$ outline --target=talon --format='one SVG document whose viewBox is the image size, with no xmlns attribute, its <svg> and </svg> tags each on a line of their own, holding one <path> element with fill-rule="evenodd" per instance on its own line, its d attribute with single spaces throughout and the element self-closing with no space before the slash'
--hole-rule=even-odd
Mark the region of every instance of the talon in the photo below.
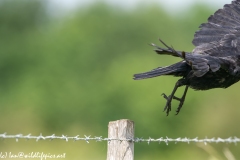
<svg viewBox="0 0 240 160">
<path fill-rule="evenodd" d="M 176 115 L 178 115 L 184 103 L 186 95 L 188 88 L 188 86 L 186 86 L 184 93 L 182 97 L 183 98 L 174 97 L 172 97 L 180 102 L 178 107 L 176 111 Z"/>
<path fill-rule="evenodd" d="M 178 115 L 183 105 L 184 99 L 181 99 L 180 103 L 176 111 L 176 115 Z"/>
<path fill-rule="evenodd" d="M 170 110 L 171 112 L 171 101 L 168 97 L 167 99 L 167 102 L 164 108 L 164 111 L 168 110 L 167 111 L 167 115 L 169 112 Z"/>
<path fill-rule="evenodd" d="M 162 93 L 161 96 L 163 96 L 167 101 L 168 99 L 168 98 L 165 93 Z"/>
<path fill-rule="evenodd" d="M 170 94 L 170 96 L 167 96 L 164 92 L 162 95 L 167 101 L 163 111 L 166 111 L 167 116 L 168 116 L 170 111 L 171 111 L 171 102 L 173 98 Z"/>
</svg>

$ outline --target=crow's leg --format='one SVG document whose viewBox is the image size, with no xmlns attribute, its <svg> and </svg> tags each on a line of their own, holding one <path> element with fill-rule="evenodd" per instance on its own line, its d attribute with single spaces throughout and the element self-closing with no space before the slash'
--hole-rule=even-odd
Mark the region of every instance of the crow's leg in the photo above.
<svg viewBox="0 0 240 160">
<path fill-rule="evenodd" d="M 184 82 L 185 80 L 183 79 L 181 79 L 177 81 L 174 88 L 172 92 L 169 96 L 165 96 L 167 95 L 163 93 L 164 94 L 162 94 L 165 99 L 167 100 L 166 104 L 164 108 L 164 111 L 166 111 L 168 117 L 170 110 L 171 112 L 171 105 L 172 99 L 175 99 L 180 101 L 180 104 L 177 110 L 179 112 L 181 108 L 183 103 L 186 96 L 187 91 L 188 87 L 188 85 L 184 92 L 183 97 L 181 99 L 177 97 L 174 96 L 175 92 L 177 91 L 178 87 L 180 87 L 186 84 Z"/>
<path fill-rule="evenodd" d="M 164 93 L 162 93 L 162 96 L 167 100 L 166 104 L 164 108 L 164 112 L 165 110 L 168 117 L 170 110 L 171 112 L 171 103 L 175 93 L 178 87 L 178 86 L 175 85 L 175 86 L 171 94 L 171 95 L 168 96 Z"/>
<path fill-rule="evenodd" d="M 173 99 L 178 100 L 180 102 L 178 107 L 176 111 L 176 114 L 177 116 L 180 111 L 184 103 L 185 99 L 188 89 L 189 86 L 186 86 L 183 94 L 182 98 L 180 98 L 173 96 Z"/>
</svg>

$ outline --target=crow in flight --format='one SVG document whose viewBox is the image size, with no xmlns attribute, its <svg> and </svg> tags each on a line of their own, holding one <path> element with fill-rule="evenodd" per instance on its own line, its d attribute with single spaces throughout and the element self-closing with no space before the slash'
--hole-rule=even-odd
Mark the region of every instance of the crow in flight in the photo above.
<svg viewBox="0 0 240 160">
<path fill-rule="evenodd" d="M 167 48 L 162 48 L 154 44 L 150 44 L 155 47 L 156 54 L 165 55 L 169 55 L 181 58 L 183 60 L 170 66 L 156 68 L 148 72 L 135 74 L 133 79 L 137 80 L 165 75 L 169 75 L 181 77 L 176 83 L 172 93 L 168 96 L 164 93 L 161 95 L 167 100 L 164 110 L 168 116 L 171 109 L 171 101 L 174 99 L 180 102 L 175 114 L 178 114 L 182 107 L 189 87 L 196 90 L 206 90 L 214 88 L 226 88 L 239 81 L 240 79 L 240 0 L 235 0 L 230 4 L 226 4 L 223 9 L 218 10 L 208 18 L 208 22 L 200 25 L 200 30 L 195 33 L 192 43 L 195 45 L 195 49 L 191 52 L 177 51 L 167 45 L 160 39 L 158 40 Z M 174 96 L 177 89 L 182 86 L 186 86 L 184 92 L 181 98 Z"/>
</svg>

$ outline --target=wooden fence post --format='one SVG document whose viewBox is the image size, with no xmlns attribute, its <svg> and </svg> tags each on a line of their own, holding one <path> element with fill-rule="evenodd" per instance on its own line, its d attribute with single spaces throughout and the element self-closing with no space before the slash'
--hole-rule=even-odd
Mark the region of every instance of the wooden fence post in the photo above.
<svg viewBox="0 0 240 160">
<path fill-rule="evenodd" d="M 108 147 L 107 156 L 107 160 L 133 160 L 134 158 L 134 142 L 128 141 L 110 140 L 112 141 L 108 141 Z M 122 119 L 124 120 L 110 121 L 108 127 L 108 138 L 111 139 L 133 139 L 134 137 L 134 122 L 130 120 L 126 119 Z"/>
</svg>

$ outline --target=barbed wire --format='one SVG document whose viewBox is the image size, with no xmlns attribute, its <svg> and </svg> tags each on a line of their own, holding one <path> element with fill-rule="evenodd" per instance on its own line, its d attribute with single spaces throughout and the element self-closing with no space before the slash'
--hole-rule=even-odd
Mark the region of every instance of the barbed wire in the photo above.
<svg viewBox="0 0 240 160">
<path fill-rule="evenodd" d="M 68 135 L 56 136 L 55 134 L 48 136 L 44 136 L 41 134 L 38 136 L 34 136 L 30 134 L 26 135 L 20 134 L 13 135 L 9 135 L 6 133 L 2 133 L 4 134 L 0 134 L 0 138 L 5 139 L 15 139 L 17 143 L 19 140 L 20 139 L 24 139 L 28 140 L 33 139 L 37 141 L 42 140 L 52 140 L 57 139 L 64 140 L 68 142 L 69 140 L 78 141 L 84 141 L 88 143 L 91 141 L 101 142 L 102 141 L 109 141 L 107 142 L 116 141 L 125 141 L 137 143 L 143 142 L 147 142 L 149 144 L 153 142 L 157 142 L 160 143 L 162 142 L 168 145 L 170 141 L 171 142 L 180 143 L 178 142 L 188 143 L 188 144 L 192 142 L 201 143 L 205 143 L 203 144 L 207 145 L 207 143 L 234 143 L 236 144 L 240 142 L 240 138 L 236 137 L 222 138 L 210 138 L 198 139 L 198 137 L 194 138 L 186 138 L 188 137 L 182 138 L 181 137 L 177 138 L 161 137 L 156 139 L 149 137 L 148 139 L 140 138 L 131 138 L 127 139 L 109 138 L 102 138 L 102 136 L 97 136 L 93 137 L 84 135 L 84 137 L 79 137 L 79 135 L 75 136 L 66 136 Z"/>
</svg>

